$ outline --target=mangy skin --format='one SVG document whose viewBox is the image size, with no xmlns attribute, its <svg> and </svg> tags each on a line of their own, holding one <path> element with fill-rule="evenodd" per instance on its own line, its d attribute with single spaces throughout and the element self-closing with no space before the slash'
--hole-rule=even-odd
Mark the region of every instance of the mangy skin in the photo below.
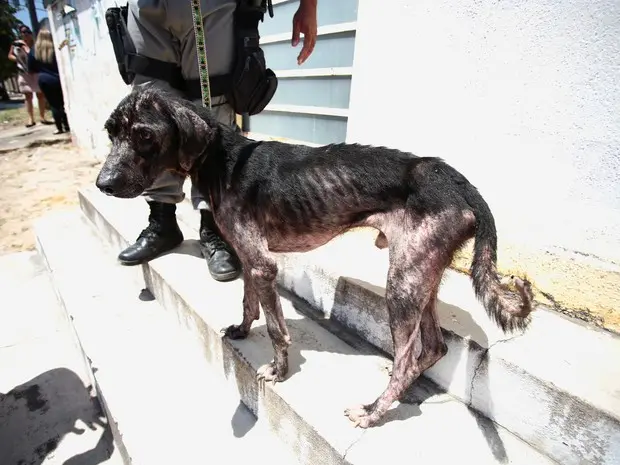
<svg viewBox="0 0 620 465">
<path fill-rule="evenodd" d="M 275 353 L 274 360 L 259 369 L 258 378 L 268 381 L 282 381 L 288 372 L 288 347 L 291 342 L 276 289 L 277 267 L 273 252 L 304 252 L 317 248 L 352 227 L 369 226 L 381 231 L 375 245 L 389 248 L 390 262 L 386 288 L 386 300 L 395 353 L 392 375 L 386 390 L 371 404 L 349 409 L 345 412 L 356 426 L 367 427 L 374 425 L 420 374 L 437 362 L 447 351 L 436 314 L 437 293 L 441 278 L 453 255 L 469 238 L 476 237 L 471 271 L 473 286 L 489 315 L 504 331 L 526 328 L 533 300 L 530 282 L 516 277 L 510 277 L 519 294 L 512 293 L 500 282 L 496 269 L 496 229 L 490 209 L 477 190 L 465 177 L 440 159 L 419 157 L 392 149 L 351 144 L 335 144 L 314 148 L 277 142 L 259 142 L 248 139 L 217 123 L 208 110 L 154 89 L 145 88 L 135 91 L 121 101 L 106 123 L 113 145 L 97 179 L 97 186 L 108 195 L 124 198 L 138 197 L 164 170 L 171 170 L 191 177 L 203 194 L 208 197 L 219 229 L 238 254 L 244 269 L 243 321 L 224 330 L 229 338 L 246 338 L 262 306 Z"/>
</svg>

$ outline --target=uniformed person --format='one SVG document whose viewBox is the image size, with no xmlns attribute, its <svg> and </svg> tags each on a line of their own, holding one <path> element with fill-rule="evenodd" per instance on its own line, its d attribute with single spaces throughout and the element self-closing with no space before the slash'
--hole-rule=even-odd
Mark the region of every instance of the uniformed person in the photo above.
<svg viewBox="0 0 620 465">
<path fill-rule="evenodd" d="M 130 0 L 128 4 L 127 31 L 135 47 L 136 54 L 179 66 L 184 80 L 199 80 L 198 62 L 193 23 L 191 1 L 139 0 Z M 120 263 L 134 265 L 146 262 L 178 246 L 184 240 L 176 219 L 176 204 L 184 199 L 183 187 L 184 178 L 174 173 L 166 172 L 143 194 L 150 208 L 149 224 L 140 234 L 137 241 L 119 254 Z M 234 65 L 234 13 L 238 0 L 201 0 L 209 76 L 213 84 L 217 77 L 230 73 Z M 191 196 L 193 207 L 200 211 L 201 219 L 199 235 L 200 248 L 214 279 L 221 281 L 233 280 L 240 274 L 240 264 L 232 249 L 223 239 L 218 231 L 206 199 L 192 185 Z M 316 10 L 318 0 L 300 0 L 300 5 L 293 18 L 292 46 L 297 46 L 300 41 L 300 32 L 304 35 L 303 46 L 298 58 L 298 64 L 302 64 L 311 54 L 316 43 L 317 27 Z M 225 95 L 211 97 L 212 111 L 221 123 L 236 126 L 234 109 L 227 103 Z M 165 80 L 137 73 L 131 85 L 139 86 L 149 83 L 190 98 Z M 193 95 L 194 102 L 200 104 L 202 100 Z"/>
</svg>

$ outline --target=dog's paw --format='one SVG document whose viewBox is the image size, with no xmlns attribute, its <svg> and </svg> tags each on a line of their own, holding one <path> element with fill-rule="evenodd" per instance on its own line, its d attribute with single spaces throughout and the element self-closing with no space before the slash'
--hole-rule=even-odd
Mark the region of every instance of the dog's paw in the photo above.
<svg viewBox="0 0 620 465">
<path fill-rule="evenodd" d="M 370 410 L 370 405 L 355 405 L 357 406 L 345 409 L 344 413 L 349 419 L 353 424 L 354 428 L 360 427 L 365 429 L 373 426 L 377 423 L 377 419 L 375 418 Z"/>
<path fill-rule="evenodd" d="M 372 424 L 371 417 L 369 412 L 367 406 L 362 405 L 358 405 L 353 407 L 345 409 L 344 413 L 349 419 L 353 424 L 354 427 L 369 428 Z"/>
<path fill-rule="evenodd" d="M 256 379 L 260 382 L 258 383 L 271 382 L 274 384 L 277 382 L 280 382 L 284 380 L 284 374 L 280 373 L 276 366 L 275 362 L 271 362 L 260 367 L 257 371 Z"/>
<path fill-rule="evenodd" d="M 249 335 L 249 331 L 245 330 L 241 325 L 232 325 L 228 327 L 223 329 L 222 328 L 220 332 L 224 334 L 224 336 L 234 340 L 244 339 Z"/>
</svg>

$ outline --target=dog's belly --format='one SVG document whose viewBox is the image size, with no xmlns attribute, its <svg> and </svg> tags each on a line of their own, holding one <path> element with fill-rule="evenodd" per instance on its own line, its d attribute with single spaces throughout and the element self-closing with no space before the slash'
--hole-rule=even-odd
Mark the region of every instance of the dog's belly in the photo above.
<svg viewBox="0 0 620 465">
<path fill-rule="evenodd" d="M 316 233 L 295 233 L 283 234 L 276 232 L 268 235 L 268 247 L 270 251 L 278 253 L 297 252 L 307 252 L 315 249 L 327 243 L 332 239 L 345 231 L 341 230 L 339 231 L 332 231 Z"/>
</svg>

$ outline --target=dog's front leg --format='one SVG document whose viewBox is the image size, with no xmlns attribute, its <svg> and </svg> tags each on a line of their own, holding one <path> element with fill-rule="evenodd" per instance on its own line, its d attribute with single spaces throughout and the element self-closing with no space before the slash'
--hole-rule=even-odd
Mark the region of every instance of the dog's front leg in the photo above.
<svg viewBox="0 0 620 465">
<path fill-rule="evenodd" d="M 273 382 L 282 381 L 288 372 L 288 347 L 291 343 L 289 333 L 283 315 L 280 299 L 276 288 L 277 264 L 268 247 L 267 241 L 257 224 L 252 220 L 244 217 L 245 221 L 237 219 L 237 223 L 233 229 L 234 233 L 230 235 L 234 243 L 233 245 L 242 263 L 244 272 L 244 318 L 241 326 L 231 326 L 225 332 L 232 337 L 238 335 L 245 337 L 253 321 L 259 317 L 259 302 L 264 312 L 268 331 L 275 353 L 274 360 L 270 363 L 259 368 L 257 375 L 258 379 Z"/>
<path fill-rule="evenodd" d="M 277 266 L 274 259 L 270 257 L 261 257 L 261 259 L 251 270 L 252 279 L 257 291 L 266 319 L 268 333 L 271 339 L 275 354 L 272 362 L 259 368 L 256 376 L 260 380 L 277 382 L 283 380 L 288 371 L 288 347 L 291 343 L 290 336 L 283 315 L 280 298 L 277 292 L 276 286 Z"/>
<path fill-rule="evenodd" d="M 225 336 L 234 339 L 244 339 L 248 336 L 251 326 L 254 321 L 259 319 L 260 315 L 259 297 L 252 280 L 251 274 L 245 271 L 245 265 L 243 277 L 244 283 L 243 312 L 243 319 L 241 325 L 232 325 L 222 330 Z"/>
</svg>

